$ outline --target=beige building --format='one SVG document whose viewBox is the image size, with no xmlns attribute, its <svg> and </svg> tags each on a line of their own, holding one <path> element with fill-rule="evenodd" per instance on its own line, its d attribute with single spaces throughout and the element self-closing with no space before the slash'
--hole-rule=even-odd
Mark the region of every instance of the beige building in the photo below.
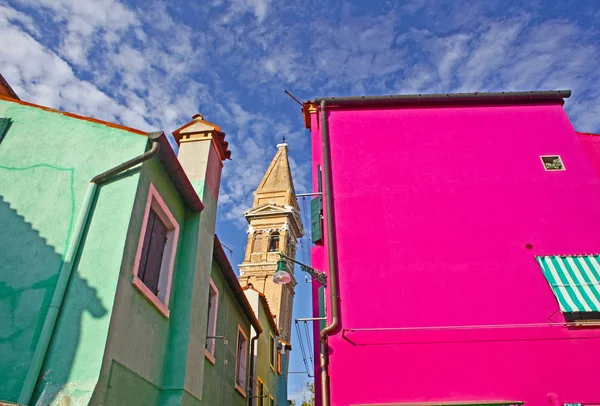
<svg viewBox="0 0 600 406">
<path fill-rule="evenodd" d="M 290 335 L 292 319 L 292 308 L 296 281 L 293 276 L 293 264 L 287 261 L 287 270 L 292 276 L 292 281 L 284 286 L 273 283 L 273 276 L 276 271 L 280 252 L 295 259 L 297 239 L 302 237 L 304 233 L 297 202 L 287 153 L 288 147 L 286 143 L 277 145 L 278 150 L 265 175 L 254 193 L 253 207 L 244 213 L 249 224 L 248 231 L 248 240 L 244 260 L 240 267 L 240 282 L 242 286 L 252 284 L 254 288 L 265 295 L 275 318 L 280 334 L 280 338 L 289 343 L 291 339 Z"/>
</svg>

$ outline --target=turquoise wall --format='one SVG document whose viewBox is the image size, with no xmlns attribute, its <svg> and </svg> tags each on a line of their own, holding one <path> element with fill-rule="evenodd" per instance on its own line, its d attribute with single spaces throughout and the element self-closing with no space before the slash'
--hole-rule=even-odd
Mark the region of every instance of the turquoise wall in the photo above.
<svg viewBox="0 0 600 406">
<path fill-rule="evenodd" d="M 235 389 L 236 347 L 237 343 L 238 325 L 242 328 L 248 339 L 248 352 L 250 345 L 250 322 L 243 312 L 232 291 L 227 283 L 217 262 L 213 259 L 211 278 L 219 293 L 218 300 L 218 307 L 216 327 L 216 336 L 225 336 L 229 344 L 224 344 L 223 340 L 214 340 L 215 348 L 214 356 L 215 360 L 214 364 L 203 355 L 204 369 L 204 382 L 202 400 L 202 405 L 218 405 L 243 406 L 247 404 L 246 398 Z M 249 372 L 249 363 L 245 366 L 247 376 Z"/>
<path fill-rule="evenodd" d="M 147 383 L 156 388 L 161 388 L 164 375 L 165 356 L 169 329 L 173 319 L 163 316 L 132 284 L 133 268 L 146 207 L 150 184 L 154 186 L 180 227 L 180 233 L 174 270 L 174 275 L 188 270 L 181 258 L 185 254 L 182 250 L 182 231 L 185 225 L 187 210 L 157 157 L 142 164 L 134 207 L 128 220 L 129 226 L 122 261 L 119 272 L 113 313 L 99 381 L 94 394 L 94 403 L 102 404 L 102 398 L 114 398 L 116 393 L 131 391 L 144 391 Z M 126 371 L 129 376 L 135 376 L 141 379 L 114 379 L 113 372 L 115 362 L 119 365 L 120 371 Z M 171 298 L 176 295 L 176 291 L 172 289 Z"/>
<path fill-rule="evenodd" d="M 16 401 L 42 326 L 74 220 L 80 208 L 89 180 L 94 176 L 144 151 L 148 142 L 144 136 L 29 106 L 0 100 L 0 117 L 10 117 L 14 122 L 0 145 L 0 223 L 4 229 L 0 237 L 0 364 L 3 375 L 0 381 L 0 399 Z M 98 365 L 98 358 L 81 355 L 92 346 L 101 355 L 110 316 L 117 278 L 106 279 L 107 272 L 119 269 L 138 178 L 138 171 L 132 171 L 119 180 L 102 186 L 93 207 L 93 217 L 87 229 L 83 246 L 76 263 L 56 331 L 57 337 L 51 343 L 52 357 L 47 359 L 42 372 L 45 399 L 51 399 L 75 377 L 80 377 L 81 386 L 77 389 L 88 393 L 94 382 L 94 370 Z"/>
</svg>

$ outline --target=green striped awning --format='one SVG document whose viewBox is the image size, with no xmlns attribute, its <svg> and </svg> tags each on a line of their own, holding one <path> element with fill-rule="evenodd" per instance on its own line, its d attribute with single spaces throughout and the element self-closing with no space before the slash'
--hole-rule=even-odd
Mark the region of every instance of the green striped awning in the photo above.
<svg viewBox="0 0 600 406">
<path fill-rule="evenodd" d="M 562 312 L 596 312 L 600 311 L 600 255 L 590 255 L 586 256 L 540 256 L 536 258 L 559 303 Z"/>
</svg>

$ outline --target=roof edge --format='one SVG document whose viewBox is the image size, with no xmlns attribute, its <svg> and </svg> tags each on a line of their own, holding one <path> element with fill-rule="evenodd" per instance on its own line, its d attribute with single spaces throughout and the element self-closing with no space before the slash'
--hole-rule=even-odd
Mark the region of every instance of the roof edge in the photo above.
<svg viewBox="0 0 600 406">
<path fill-rule="evenodd" d="M 160 149 L 158 155 L 176 189 L 186 204 L 192 211 L 197 213 L 202 211 L 204 207 L 198 195 L 192 185 L 187 175 L 183 169 L 163 131 L 156 132 L 148 133 L 148 137 L 151 141 L 159 143 Z"/>
<path fill-rule="evenodd" d="M 237 301 L 240 305 L 259 335 L 263 330 L 247 298 L 224 251 L 219 239 L 215 233 L 214 238 L 213 256 L 219 265 L 227 283 L 232 290 Z"/>
<path fill-rule="evenodd" d="M 253 290 L 258 294 L 261 301 L 262 301 L 265 308 L 265 312 L 267 313 L 269 323 L 274 331 L 276 336 L 279 336 L 279 331 L 274 319 L 275 316 L 272 313 L 267 299 L 265 295 L 261 292 L 254 288 L 250 282 L 249 284 L 241 288 L 244 291 L 249 290 Z"/>
<path fill-rule="evenodd" d="M 17 100 L 21 100 L 20 99 L 16 93 L 9 84 L 3 76 L 4 75 L 0 74 L 0 88 L 5 90 L 4 91 L 9 95 L 6 97 L 10 97 Z"/>
<path fill-rule="evenodd" d="M 527 101 L 531 102 L 540 101 L 562 100 L 571 96 L 571 90 L 550 90 L 546 91 L 526 91 L 504 92 L 485 92 L 463 93 L 427 94 L 404 94 L 376 96 L 356 96 L 334 97 L 316 97 L 313 103 L 318 104 L 324 101 L 336 105 L 367 104 L 438 104 L 472 102 L 523 102 Z"/>
<path fill-rule="evenodd" d="M 42 109 L 42 110 L 54 113 L 61 114 L 65 116 L 73 118 L 98 124 L 104 125 L 108 127 L 119 129 L 145 136 L 148 134 L 147 132 L 129 127 L 117 124 L 110 122 L 72 113 L 62 111 L 40 105 L 1 95 L 0 96 L 0 100 L 11 102 L 26 106 Z"/>
</svg>

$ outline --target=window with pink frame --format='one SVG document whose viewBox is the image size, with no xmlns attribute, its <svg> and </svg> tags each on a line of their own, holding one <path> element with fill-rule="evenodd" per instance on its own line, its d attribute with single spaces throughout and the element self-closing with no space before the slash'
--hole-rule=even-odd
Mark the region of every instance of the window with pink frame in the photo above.
<svg viewBox="0 0 600 406">
<path fill-rule="evenodd" d="M 169 302 L 172 276 L 179 232 L 179 225 L 154 186 L 150 184 L 141 230 L 133 271 L 133 284 L 157 309 L 164 316 L 169 317 Z"/>
</svg>

